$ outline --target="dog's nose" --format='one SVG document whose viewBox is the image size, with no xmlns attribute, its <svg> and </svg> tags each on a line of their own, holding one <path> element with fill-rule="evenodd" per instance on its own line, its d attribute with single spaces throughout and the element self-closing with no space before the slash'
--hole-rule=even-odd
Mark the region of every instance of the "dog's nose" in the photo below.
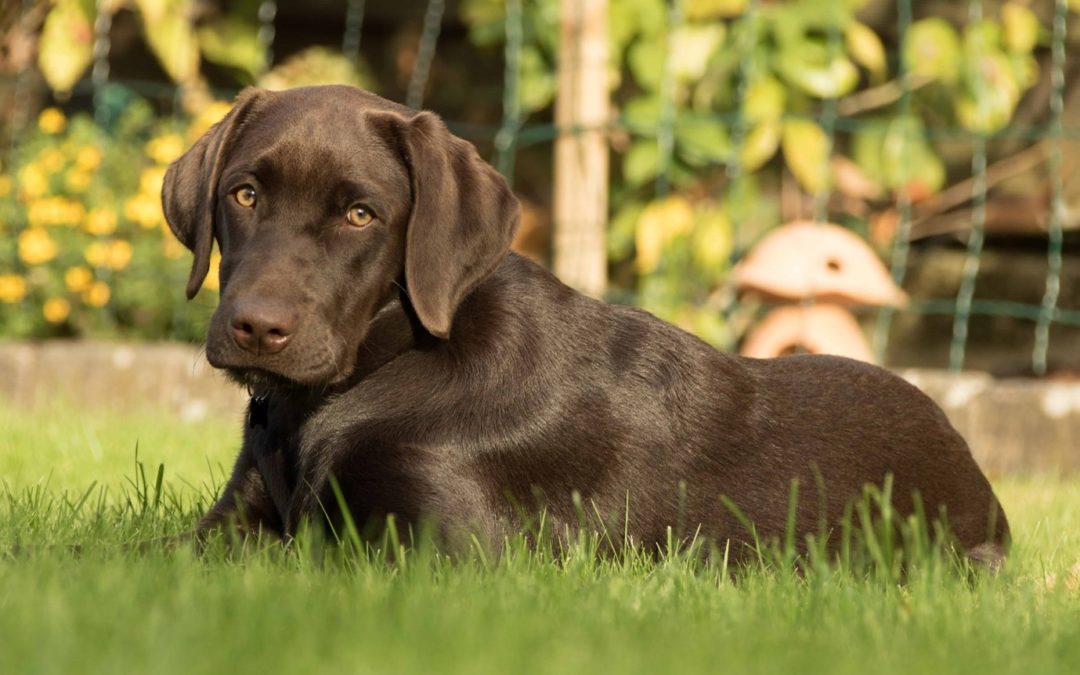
<svg viewBox="0 0 1080 675">
<path fill-rule="evenodd" d="M 283 350 L 289 342 L 297 327 L 296 314 L 285 307 L 275 303 L 259 300 L 239 301 L 234 309 L 231 321 L 232 334 L 237 345 L 244 350 L 257 355 L 275 354 Z"/>
</svg>

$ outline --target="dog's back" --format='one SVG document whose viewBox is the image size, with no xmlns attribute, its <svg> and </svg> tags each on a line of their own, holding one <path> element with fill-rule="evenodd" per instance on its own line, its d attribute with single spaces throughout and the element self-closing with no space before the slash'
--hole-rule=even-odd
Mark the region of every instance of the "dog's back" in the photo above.
<svg viewBox="0 0 1080 675">
<path fill-rule="evenodd" d="M 664 542 L 669 526 L 688 536 L 698 533 L 714 541 L 750 542 L 751 534 L 720 498 L 727 497 L 754 525 L 756 535 L 767 541 L 784 535 L 793 480 L 800 483 L 796 527 L 800 540 L 824 526 L 834 543 L 846 508 L 870 485 L 881 487 L 891 475 L 892 504 L 901 518 L 916 511 L 915 498 L 931 520 L 942 513 L 965 550 L 988 542 L 1003 549 L 1008 530 L 1003 512 L 964 442 L 935 404 L 917 389 L 881 368 L 837 357 L 793 356 L 768 361 L 722 354 L 691 335 L 638 309 L 607 305 L 580 295 L 528 260 L 513 255 L 463 303 L 453 329 L 455 337 L 391 362 L 319 415 L 339 426 L 351 416 L 354 433 L 337 434 L 338 441 L 367 447 L 376 436 L 384 449 L 377 454 L 346 452 L 334 473 L 349 476 L 361 502 L 378 493 L 383 506 L 406 502 L 415 506 L 395 512 L 429 513 L 442 522 L 470 524 L 494 541 L 522 526 L 542 508 L 556 531 L 586 522 L 650 547 Z M 413 491 L 390 497 L 375 486 L 394 482 Z"/>
</svg>

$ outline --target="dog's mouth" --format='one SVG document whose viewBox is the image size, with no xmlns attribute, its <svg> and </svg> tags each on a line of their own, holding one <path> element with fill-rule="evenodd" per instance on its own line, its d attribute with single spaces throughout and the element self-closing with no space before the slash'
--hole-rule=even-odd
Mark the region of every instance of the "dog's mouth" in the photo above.
<svg viewBox="0 0 1080 675">
<path fill-rule="evenodd" d="M 205 354 L 210 365 L 224 372 L 230 380 L 252 391 L 291 391 L 299 389 L 322 388 L 341 380 L 349 371 L 348 364 L 340 362 L 339 356 L 328 349 L 312 349 L 305 344 L 306 340 L 290 345 L 281 353 L 269 354 L 254 354 L 241 350 L 229 335 L 213 324 L 207 338 Z"/>
<path fill-rule="evenodd" d="M 225 367 L 223 369 L 229 379 L 247 389 L 250 395 L 257 398 L 305 387 L 306 385 L 274 372 L 256 367 Z"/>
</svg>

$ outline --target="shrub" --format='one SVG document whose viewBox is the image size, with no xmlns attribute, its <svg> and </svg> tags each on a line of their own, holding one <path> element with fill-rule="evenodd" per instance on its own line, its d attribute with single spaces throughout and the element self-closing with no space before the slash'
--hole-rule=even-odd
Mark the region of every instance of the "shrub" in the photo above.
<svg viewBox="0 0 1080 675">
<path fill-rule="evenodd" d="M 0 334 L 20 338 L 69 337 L 76 336 L 201 339 L 205 317 L 213 305 L 218 278 L 213 268 L 197 304 L 203 311 L 188 309 L 182 292 L 191 259 L 169 230 L 162 213 L 160 193 L 166 166 L 183 152 L 188 145 L 229 109 L 227 104 L 214 102 L 186 121 L 156 117 L 147 102 L 131 95 L 111 124 L 101 126 L 85 113 L 68 119 L 58 108 L 46 108 L 9 157 L 10 163 L 0 178 Z"/>
</svg>

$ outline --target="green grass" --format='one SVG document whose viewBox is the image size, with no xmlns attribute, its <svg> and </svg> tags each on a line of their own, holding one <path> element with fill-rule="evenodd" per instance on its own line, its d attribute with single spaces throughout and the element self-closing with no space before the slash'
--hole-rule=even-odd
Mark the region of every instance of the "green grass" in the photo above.
<svg viewBox="0 0 1080 675">
<path fill-rule="evenodd" d="M 0 673 L 241 673 L 290 672 L 557 673 L 580 672 L 717 673 L 1080 673 L 1080 571 L 1069 573 L 1080 560 L 1080 479 L 1014 478 L 995 483 L 1016 534 L 1013 555 L 1002 574 L 967 577 L 934 557 L 921 562 L 905 583 L 865 568 L 815 570 L 799 576 L 774 567 L 731 576 L 682 555 L 598 560 L 581 547 L 559 562 L 516 547 L 499 559 L 450 560 L 428 551 L 359 555 L 321 547 L 310 539 L 288 553 L 275 546 L 230 556 L 216 550 L 199 557 L 185 548 L 130 545 L 182 531 L 193 522 L 229 466 L 239 426 L 227 420 L 183 425 L 152 414 L 91 413 L 64 407 L 34 412 L 0 410 Z M 160 490 L 156 471 L 165 464 Z"/>
</svg>

